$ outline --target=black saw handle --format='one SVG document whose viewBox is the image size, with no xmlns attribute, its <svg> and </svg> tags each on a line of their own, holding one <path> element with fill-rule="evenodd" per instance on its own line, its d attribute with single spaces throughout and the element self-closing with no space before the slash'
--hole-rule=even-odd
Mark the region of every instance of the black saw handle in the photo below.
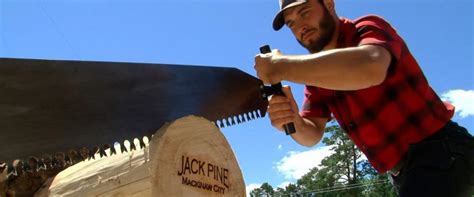
<svg viewBox="0 0 474 197">
<path fill-rule="evenodd" d="M 271 87 L 273 90 L 275 95 L 284 96 L 286 96 L 285 95 L 282 90 L 282 86 L 281 82 L 280 82 L 276 84 L 272 84 Z M 284 125 L 283 125 L 286 135 L 290 135 L 296 132 L 295 128 L 294 123 L 289 123 Z M 260 47 L 260 51 L 262 54 L 271 53 L 271 49 L 269 45 L 265 45 Z"/>
</svg>

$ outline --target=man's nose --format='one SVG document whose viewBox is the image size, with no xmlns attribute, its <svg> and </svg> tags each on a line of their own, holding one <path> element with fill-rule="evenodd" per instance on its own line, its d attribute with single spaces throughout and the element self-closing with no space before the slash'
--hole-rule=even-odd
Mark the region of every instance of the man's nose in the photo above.
<svg viewBox="0 0 474 197">
<path fill-rule="evenodd" d="M 306 25 L 302 25 L 299 29 L 299 35 L 301 36 L 307 31 L 308 27 Z"/>
</svg>

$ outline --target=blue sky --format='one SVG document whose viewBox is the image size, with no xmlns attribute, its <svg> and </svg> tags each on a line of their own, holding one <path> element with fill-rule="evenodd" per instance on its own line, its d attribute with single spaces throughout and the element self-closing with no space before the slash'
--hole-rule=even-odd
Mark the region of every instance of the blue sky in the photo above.
<svg viewBox="0 0 474 197">
<path fill-rule="evenodd" d="M 298 45 L 287 28 L 275 33 L 271 27 L 271 21 L 278 7 L 277 0 L 184 0 L 40 0 L 0 0 L 0 57 L 114 61 L 183 64 L 235 67 L 255 76 L 253 61 L 260 45 L 269 44 L 287 54 L 296 54 L 307 53 Z M 439 95 L 455 104 L 458 111 L 454 119 L 474 133 L 474 99 L 473 12 L 474 8 L 472 0 L 381 0 L 337 0 L 336 5 L 339 15 L 353 19 L 366 14 L 376 14 L 387 18 L 405 40 L 411 51 L 417 59 L 430 83 Z M 310 167 L 316 165 L 323 155 L 328 155 L 327 149 L 321 145 L 311 148 L 306 148 L 298 145 L 288 137 L 274 130 L 270 125 L 268 117 L 222 130 L 235 152 L 247 185 L 260 184 L 267 181 L 274 186 L 294 181 Z M 302 97 L 302 86 L 284 82 L 292 87 L 297 100 L 301 105 Z"/>
</svg>

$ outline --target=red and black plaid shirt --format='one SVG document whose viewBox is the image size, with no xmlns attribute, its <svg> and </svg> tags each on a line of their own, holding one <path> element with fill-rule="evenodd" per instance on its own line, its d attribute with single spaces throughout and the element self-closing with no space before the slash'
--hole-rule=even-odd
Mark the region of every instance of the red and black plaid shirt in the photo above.
<svg viewBox="0 0 474 197">
<path fill-rule="evenodd" d="M 355 91 L 335 91 L 306 85 L 304 105 L 300 115 L 304 117 L 315 117 L 330 118 L 332 114 L 347 134 L 366 156 L 375 169 L 382 173 L 394 167 L 404 155 L 410 144 L 416 143 L 437 131 L 449 121 L 453 115 L 454 109 L 451 105 L 442 102 L 437 95 L 429 85 L 418 64 L 397 32 L 383 19 L 377 16 L 369 15 L 353 21 L 346 19 L 340 19 L 340 35 L 338 41 L 338 48 L 366 45 L 378 45 L 387 49 L 392 54 L 392 61 L 388 69 L 386 78 L 382 84 L 368 88 Z"/>
</svg>

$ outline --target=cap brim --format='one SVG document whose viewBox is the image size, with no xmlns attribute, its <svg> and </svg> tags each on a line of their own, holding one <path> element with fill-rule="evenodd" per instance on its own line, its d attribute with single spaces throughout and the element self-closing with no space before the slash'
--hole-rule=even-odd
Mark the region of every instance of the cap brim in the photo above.
<svg viewBox="0 0 474 197">
<path fill-rule="evenodd" d="M 300 5 L 307 2 L 303 1 L 299 1 L 295 2 L 294 2 L 288 5 L 277 13 L 274 18 L 273 23 L 273 29 L 276 31 L 280 30 L 283 27 L 285 23 L 283 15 L 284 11 L 292 7 L 294 7 Z"/>
</svg>

